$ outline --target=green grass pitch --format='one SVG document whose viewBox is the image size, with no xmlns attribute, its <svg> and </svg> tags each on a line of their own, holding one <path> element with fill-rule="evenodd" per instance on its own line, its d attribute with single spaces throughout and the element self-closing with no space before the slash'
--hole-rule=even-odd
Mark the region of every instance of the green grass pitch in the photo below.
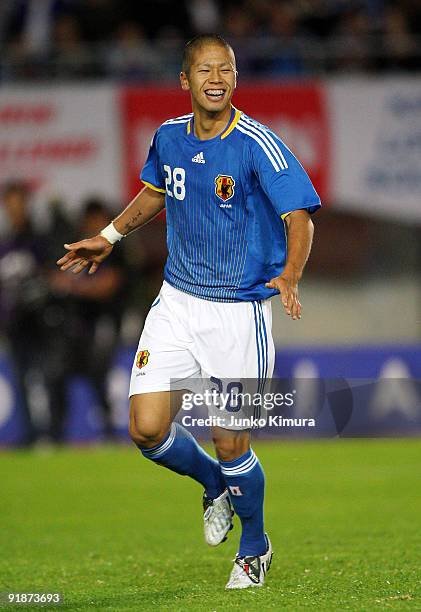
<svg viewBox="0 0 421 612">
<path fill-rule="evenodd" d="M 421 610 L 421 440 L 339 440 L 299 442 L 256 443 L 254 447 L 265 468 L 267 478 L 266 521 L 275 553 L 265 588 L 228 592 L 223 589 L 230 571 L 239 535 L 238 518 L 228 541 L 215 549 L 206 546 L 202 537 L 201 488 L 186 477 L 180 477 L 143 459 L 134 447 L 121 447 L 2 453 L 0 457 L 0 591 L 61 591 L 65 603 L 57 610 L 164 610 L 209 612 L 283 610 L 362 610 L 407 609 Z"/>
</svg>

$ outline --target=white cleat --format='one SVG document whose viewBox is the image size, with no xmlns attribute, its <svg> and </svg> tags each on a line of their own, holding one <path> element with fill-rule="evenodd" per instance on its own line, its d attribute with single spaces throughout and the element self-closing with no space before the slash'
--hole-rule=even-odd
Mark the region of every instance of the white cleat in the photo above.
<svg viewBox="0 0 421 612">
<path fill-rule="evenodd" d="M 240 557 L 238 554 L 234 560 L 234 565 L 228 582 L 225 589 L 243 589 L 253 587 L 263 587 L 266 574 L 270 567 L 273 554 L 271 543 L 266 533 L 265 535 L 268 547 L 267 552 L 260 556 L 254 556 Z"/>
<path fill-rule="evenodd" d="M 212 546 L 216 546 L 226 540 L 228 531 L 233 528 L 232 518 L 234 513 L 232 509 L 227 489 L 220 496 L 214 499 L 209 498 L 204 494 L 203 498 L 204 520 L 204 531 L 205 541 Z"/>
</svg>

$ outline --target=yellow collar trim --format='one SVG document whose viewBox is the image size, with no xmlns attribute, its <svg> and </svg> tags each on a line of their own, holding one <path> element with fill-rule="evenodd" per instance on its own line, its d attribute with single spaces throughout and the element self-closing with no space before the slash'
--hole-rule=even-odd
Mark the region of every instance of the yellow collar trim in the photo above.
<svg viewBox="0 0 421 612">
<path fill-rule="evenodd" d="M 239 120 L 242 113 L 242 111 L 237 109 L 235 109 L 235 114 L 233 119 L 231 123 L 221 136 L 221 140 L 225 138 L 233 131 L 237 124 Z"/>
<path fill-rule="evenodd" d="M 242 113 L 242 111 L 237 109 L 235 109 L 235 113 L 234 117 L 232 121 L 224 132 L 222 133 L 221 138 L 222 139 L 226 138 L 233 130 L 237 124 L 239 120 Z M 186 130 L 188 135 L 191 133 L 191 123 L 192 119 L 190 119 L 187 124 Z"/>
</svg>

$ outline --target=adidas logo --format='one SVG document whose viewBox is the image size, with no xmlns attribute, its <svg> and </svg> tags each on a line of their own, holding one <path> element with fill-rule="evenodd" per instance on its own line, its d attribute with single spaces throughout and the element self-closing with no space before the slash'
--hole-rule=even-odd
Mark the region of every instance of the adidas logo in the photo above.
<svg viewBox="0 0 421 612">
<path fill-rule="evenodd" d="M 203 152 L 200 152 L 192 158 L 192 162 L 200 163 L 204 164 L 206 163 L 204 157 Z"/>
</svg>

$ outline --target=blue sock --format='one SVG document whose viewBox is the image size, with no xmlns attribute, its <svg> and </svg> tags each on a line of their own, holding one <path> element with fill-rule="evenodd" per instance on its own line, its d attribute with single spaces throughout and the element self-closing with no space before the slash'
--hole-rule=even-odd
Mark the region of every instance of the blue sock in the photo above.
<svg viewBox="0 0 421 612">
<path fill-rule="evenodd" d="M 225 490 L 226 486 L 218 462 L 205 452 L 199 445 L 191 434 L 183 426 L 178 423 L 173 423 L 169 433 L 159 445 L 149 448 L 138 446 L 143 456 L 179 474 L 189 476 L 204 486 L 207 496 L 211 498 L 216 498 Z"/>
<path fill-rule="evenodd" d="M 228 488 L 232 504 L 236 513 L 240 518 L 242 526 L 242 532 L 239 551 L 239 556 L 252 556 L 264 554 L 268 548 L 264 532 L 263 510 L 265 477 L 260 463 L 252 449 L 249 449 L 244 455 L 232 461 L 220 461 L 221 470 Z"/>
</svg>

